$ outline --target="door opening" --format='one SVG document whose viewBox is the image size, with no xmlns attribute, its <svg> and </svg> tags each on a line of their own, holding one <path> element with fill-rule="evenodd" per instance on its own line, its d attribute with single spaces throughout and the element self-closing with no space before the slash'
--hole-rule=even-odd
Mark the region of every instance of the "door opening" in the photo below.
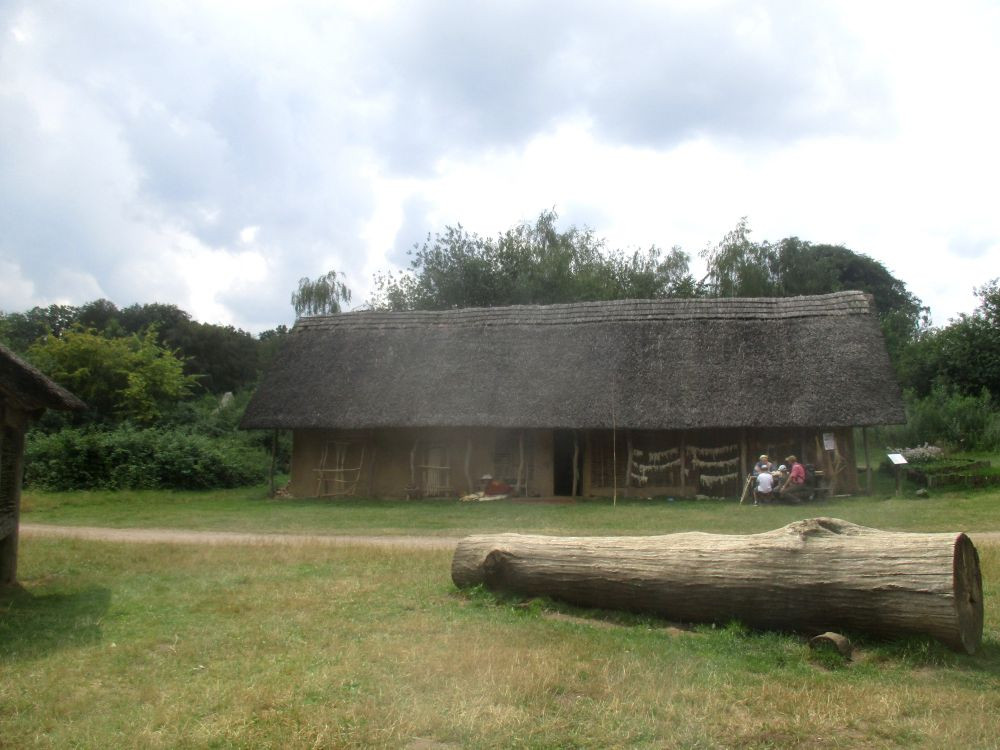
<svg viewBox="0 0 1000 750">
<path fill-rule="evenodd" d="M 574 432 L 570 430 L 554 430 L 553 435 L 553 491 L 556 496 L 571 496 L 573 492 L 573 484 Z M 576 496 L 582 495 L 583 441 L 578 439 L 577 444 L 577 477 Z"/>
</svg>

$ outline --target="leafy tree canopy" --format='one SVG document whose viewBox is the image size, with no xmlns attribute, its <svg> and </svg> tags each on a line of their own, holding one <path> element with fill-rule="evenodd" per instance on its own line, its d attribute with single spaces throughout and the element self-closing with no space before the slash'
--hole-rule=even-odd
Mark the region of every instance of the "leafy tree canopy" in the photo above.
<svg viewBox="0 0 1000 750">
<path fill-rule="evenodd" d="M 151 423 L 174 404 L 188 395 L 196 381 L 196 377 L 184 374 L 184 363 L 176 354 L 158 344 L 155 329 L 148 329 L 145 334 L 114 338 L 108 338 L 94 331 L 79 328 L 64 332 L 62 336 L 49 336 L 31 346 L 27 355 L 41 370 L 76 394 L 87 403 L 94 417 L 104 422 L 131 419 L 139 423 Z"/>
<path fill-rule="evenodd" d="M 351 292 L 342 280 L 342 274 L 335 270 L 331 270 L 326 274 L 314 280 L 304 277 L 300 279 L 297 291 L 293 292 L 291 302 L 297 318 L 306 316 L 327 314 L 341 312 L 341 303 L 348 304 L 351 299 Z"/>
<path fill-rule="evenodd" d="M 703 251 L 708 271 L 699 286 L 699 292 L 713 296 L 790 296 L 823 294 L 846 290 L 858 290 L 872 294 L 890 355 L 897 362 L 904 348 L 928 325 L 927 310 L 913 294 L 878 261 L 839 245 L 815 244 L 791 236 L 775 244 L 751 241 L 748 220 L 744 218 L 718 244 Z"/>
<path fill-rule="evenodd" d="M 457 307 L 481 307 L 522 304 L 540 304 L 632 298 L 651 298 L 692 294 L 695 286 L 688 270 L 689 257 L 677 247 L 665 253 L 655 246 L 645 251 L 626 252 L 606 249 L 605 242 L 590 230 L 573 227 L 560 231 L 556 225 L 558 217 L 554 211 L 542 212 L 535 223 L 522 223 L 495 237 L 481 237 L 458 225 L 428 237 L 423 244 L 413 247 L 410 271 L 399 276 L 388 274 L 376 276 L 376 290 L 371 304 L 374 308 L 393 310 L 436 310 Z"/>
<path fill-rule="evenodd" d="M 1000 401 L 1000 279 L 995 279 L 974 291 L 981 303 L 971 315 L 964 314 L 945 327 L 927 331 L 905 351 L 901 364 L 901 381 L 919 397 L 928 396 L 937 386 L 971 396 L 976 396 L 986 390 L 995 400 Z"/>
</svg>

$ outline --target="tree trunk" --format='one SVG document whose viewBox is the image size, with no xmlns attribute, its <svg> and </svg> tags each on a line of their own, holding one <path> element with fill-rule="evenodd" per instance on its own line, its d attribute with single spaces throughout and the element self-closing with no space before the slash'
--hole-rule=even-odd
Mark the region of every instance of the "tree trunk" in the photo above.
<svg viewBox="0 0 1000 750">
<path fill-rule="evenodd" d="M 459 542 L 452 561 L 452 579 L 459 588 L 479 584 L 528 596 L 548 596 L 579 605 L 652 613 L 681 622 L 727 622 L 735 618 L 753 627 L 817 633 L 846 628 L 894 638 L 906 634 L 928 634 L 955 650 L 974 653 L 981 643 L 983 622 L 982 585 L 977 551 L 965 533 L 912 533 L 879 531 L 828 517 L 797 521 L 774 531 L 750 535 L 721 535 L 692 532 L 653 537 L 557 537 L 510 534 L 471 536 Z"/>
</svg>

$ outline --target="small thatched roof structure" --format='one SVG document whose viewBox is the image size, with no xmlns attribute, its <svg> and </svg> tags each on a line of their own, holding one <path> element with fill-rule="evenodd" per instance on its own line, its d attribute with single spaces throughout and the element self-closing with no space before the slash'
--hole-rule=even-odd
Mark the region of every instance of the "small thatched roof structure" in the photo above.
<svg viewBox="0 0 1000 750">
<path fill-rule="evenodd" d="M 0 344 L 0 403 L 9 403 L 26 412 L 33 412 L 46 408 L 75 411 L 85 409 L 86 405 L 77 397 L 16 355 L 4 346 Z"/>
<path fill-rule="evenodd" d="M 300 319 L 247 408 L 242 425 L 248 428 L 356 428 L 454 426 L 471 427 L 680 429 L 735 427 L 841 427 L 904 422 L 903 406 L 870 297 L 860 292 L 844 292 L 814 297 L 642 300 L 400 313 L 365 311 Z"/>
</svg>

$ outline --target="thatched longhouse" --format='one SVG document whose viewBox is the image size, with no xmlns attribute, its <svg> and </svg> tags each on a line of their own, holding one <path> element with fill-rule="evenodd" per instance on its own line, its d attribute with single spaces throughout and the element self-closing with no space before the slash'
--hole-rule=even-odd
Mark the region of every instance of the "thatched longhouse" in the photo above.
<svg viewBox="0 0 1000 750">
<path fill-rule="evenodd" d="M 857 489 L 852 427 L 903 422 L 905 414 L 870 297 L 858 291 L 811 297 L 744 299 L 643 300 L 401 313 L 365 311 L 300 319 L 249 405 L 242 426 L 294 430 L 291 491 L 294 496 L 338 495 L 386 496 L 455 495 L 478 489 L 482 475 L 492 475 L 527 495 L 692 494 L 735 495 L 758 453 L 782 458 L 792 452 L 832 474 L 838 491 Z"/>
<path fill-rule="evenodd" d="M 24 456 L 24 438 L 29 420 L 40 416 L 46 408 L 65 410 L 80 410 L 86 408 L 84 403 L 0 344 L 0 585 L 13 584 L 16 579 L 19 515 Z"/>
</svg>

